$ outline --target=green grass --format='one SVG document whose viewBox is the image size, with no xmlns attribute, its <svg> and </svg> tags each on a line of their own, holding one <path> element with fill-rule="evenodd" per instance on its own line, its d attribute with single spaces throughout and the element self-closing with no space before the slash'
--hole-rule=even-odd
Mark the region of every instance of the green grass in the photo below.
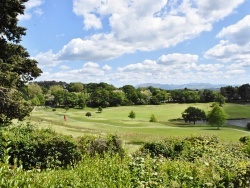
<svg viewBox="0 0 250 188">
<path fill-rule="evenodd" d="M 161 140 L 167 137 L 185 137 L 196 134 L 197 135 L 202 135 L 206 134 L 218 136 L 221 141 L 226 142 L 237 142 L 241 136 L 249 135 L 249 132 L 239 128 L 223 127 L 219 131 L 214 127 L 210 127 L 207 125 L 202 125 L 194 126 L 179 122 L 168 120 L 181 118 L 181 114 L 187 107 L 192 106 L 200 108 L 208 112 L 211 108 L 209 103 L 196 103 L 192 104 L 172 104 L 158 105 L 132 106 L 118 107 L 104 108 L 102 113 L 97 113 L 97 109 L 87 108 L 83 110 L 75 109 L 69 109 L 66 113 L 66 109 L 57 109 L 54 113 L 51 108 L 40 107 L 36 107 L 27 120 L 38 125 L 40 127 L 45 127 L 49 126 L 59 132 L 65 134 L 69 134 L 75 137 L 88 133 L 98 135 L 111 133 L 119 135 L 125 141 L 128 148 L 136 148 L 138 144 L 146 141 Z M 229 118 L 250 118 L 250 105 L 227 104 L 223 107 Z M 149 118 L 153 113 L 159 122 L 156 123 L 149 122 Z M 132 120 L 128 117 L 129 113 L 132 109 L 136 114 L 136 118 Z M 91 112 L 92 116 L 90 117 L 85 116 L 86 112 Z M 67 117 L 67 121 L 62 120 L 65 114 Z"/>
</svg>

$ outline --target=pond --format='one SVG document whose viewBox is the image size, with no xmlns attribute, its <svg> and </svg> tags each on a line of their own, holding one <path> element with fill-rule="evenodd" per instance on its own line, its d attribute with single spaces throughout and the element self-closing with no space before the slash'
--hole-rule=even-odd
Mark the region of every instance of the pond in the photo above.
<svg viewBox="0 0 250 188">
<path fill-rule="evenodd" d="M 246 127 L 247 123 L 250 123 L 250 119 L 238 119 L 234 120 L 227 120 L 226 123 L 228 125 L 230 125 L 242 127 Z"/>
</svg>

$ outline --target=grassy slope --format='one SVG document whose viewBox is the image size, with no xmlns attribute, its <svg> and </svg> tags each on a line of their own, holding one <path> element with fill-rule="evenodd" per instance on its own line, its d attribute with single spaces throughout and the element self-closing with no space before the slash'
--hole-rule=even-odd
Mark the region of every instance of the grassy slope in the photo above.
<svg viewBox="0 0 250 188">
<path fill-rule="evenodd" d="M 98 134 L 115 133 L 121 136 L 130 147 L 129 143 L 139 143 L 152 140 L 160 140 L 169 137 L 185 137 L 194 134 L 208 134 L 217 135 L 221 141 L 229 141 L 236 142 L 242 136 L 249 135 L 249 133 L 243 130 L 224 127 L 219 131 L 214 128 L 205 125 L 193 127 L 187 125 L 179 126 L 178 123 L 171 122 L 168 120 L 173 119 L 180 118 L 183 111 L 189 106 L 194 106 L 205 110 L 206 112 L 210 110 L 210 104 L 204 103 L 198 103 L 196 104 L 168 104 L 156 106 L 147 105 L 145 106 L 132 106 L 120 107 L 104 108 L 102 113 L 96 113 L 96 109 L 86 108 L 83 110 L 75 109 L 71 109 L 66 112 L 64 109 L 59 109 L 55 112 L 52 112 L 51 108 L 38 107 L 33 111 L 29 120 L 41 126 L 50 126 L 56 130 L 64 134 L 69 134 L 76 137 L 84 134 L 85 133 Z M 223 107 L 229 118 L 250 118 L 250 105 L 227 104 Z M 129 119 L 128 114 L 133 109 L 137 117 L 133 120 Z M 155 123 L 149 122 L 149 118 L 153 113 L 159 122 Z M 89 118 L 85 116 L 87 111 L 92 112 L 92 117 Z M 63 121 L 63 115 L 67 115 L 67 121 Z"/>
</svg>

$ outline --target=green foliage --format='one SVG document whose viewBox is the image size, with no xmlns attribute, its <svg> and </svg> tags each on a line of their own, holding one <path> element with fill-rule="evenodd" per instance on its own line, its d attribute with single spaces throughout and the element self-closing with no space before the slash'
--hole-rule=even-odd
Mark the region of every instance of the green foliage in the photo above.
<svg viewBox="0 0 250 188">
<path fill-rule="evenodd" d="M 225 124 L 227 116 L 226 115 L 222 108 L 220 107 L 216 104 L 212 107 L 214 108 L 208 113 L 207 118 L 208 123 L 214 126 L 217 126 L 218 130 L 219 128 L 219 127 Z"/>
<path fill-rule="evenodd" d="M 164 141 L 160 142 L 149 142 L 144 144 L 140 151 L 145 155 L 149 154 L 152 157 L 156 157 L 161 156 L 172 159 L 182 158 L 186 160 L 192 161 L 197 157 L 201 157 L 204 152 L 209 148 L 212 146 L 216 145 L 218 142 L 218 138 L 217 138 L 213 136 L 191 136 L 193 137 L 188 137 L 184 139 L 173 138 L 169 139 L 165 139 Z"/>
<path fill-rule="evenodd" d="M 64 107 L 67 112 L 70 108 L 67 106 Z"/>
<path fill-rule="evenodd" d="M 146 187 L 180 187 L 184 188 L 195 187 L 213 187 L 234 188 L 232 187 L 243 188 L 250 186 L 249 178 L 250 176 L 250 164 L 249 159 L 242 151 L 242 145 L 226 145 L 218 143 L 217 137 L 193 136 L 183 140 L 179 139 L 177 145 L 183 142 L 187 144 L 193 144 L 193 148 L 198 147 L 204 148 L 201 156 L 197 157 L 192 161 L 190 161 L 180 155 L 174 159 L 162 157 L 151 157 L 148 155 L 125 156 L 122 158 L 118 155 L 109 155 L 108 153 L 101 156 L 97 155 L 91 156 L 87 154 L 83 156 L 83 160 L 73 168 L 65 170 L 57 170 L 53 169 L 40 172 L 36 170 L 26 171 L 16 165 L 10 166 L 8 162 L 8 156 L 5 156 L 3 161 L 0 165 L 0 187 L 11 187 L 15 188 L 20 187 L 72 187 Z M 186 150 L 193 151 L 191 146 L 180 149 L 184 153 L 191 153 Z M 11 150 L 5 149 L 5 154 Z M 172 140 L 174 144 L 176 140 Z M 8 144 L 4 147 L 8 148 Z"/>
<path fill-rule="evenodd" d="M 16 119 L 23 120 L 25 116 L 28 116 L 31 111 L 32 111 L 33 107 L 31 107 L 29 103 L 22 98 L 22 94 L 18 91 L 14 89 L 5 89 L 0 87 L 0 101 L 1 99 L 0 108 L 0 126 L 5 126 L 10 124 L 12 119 Z"/>
<path fill-rule="evenodd" d="M 190 122 L 188 123 L 193 122 L 194 124 L 198 121 L 204 121 L 206 119 L 206 115 L 204 111 L 205 110 L 198 109 L 200 108 L 192 107 L 188 107 L 182 114 L 182 116 L 185 122 Z"/>
<path fill-rule="evenodd" d="M 238 140 L 241 142 L 245 144 L 249 142 L 250 140 L 250 136 L 246 136 L 242 137 Z"/>
<path fill-rule="evenodd" d="M 136 116 L 135 112 L 133 110 L 129 113 L 128 117 L 132 119 L 134 119 Z"/>
<path fill-rule="evenodd" d="M 157 122 L 157 120 L 155 116 L 154 115 L 153 113 L 150 118 L 149 122 Z"/>
<path fill-rule="evenodd" d="M 55 132 L 50 129 L 35 129 L 35 127 L 29 124 L 26 125 L 12 126 L 5 129 L 0 132 L 0 158 L 3 159 L 4 155 L 3 151 L 6 144 L 6 140 L 3 135 L 7 135 L 9 143 L 8 147 L 10 147 L 9 153 L 8 153 L 10 157 L 9 161 L 13 166 L 16 158 L 18 163 L 18 165 L 22 165 L 24 169 L 41 168 L 39 169 L 49 168 L 66 167 L 69 165 L 73 165 L 81 159 L 81 157 L 76 144 L 71 137 L 61 135 Z"/>
<path fill-rule="evenodd" d="M 101 137 L 89 136 L 85 136 L 78 138 L 78 148 L 80 149 L 81 153 L 86 155 L 87 154 L 92 156 L 97 155 L 104 156 L 104 154 L 112 154 L 110 155 L 119 154 L 120 156 L 124 156 L 125 152 L 122 146 L 122 142 L 121 138 L 116 135 L 109 135 L 106 137 Z"/>
<path fill-rule="evenodd" d="M 18 90 L 22 87 L 28 82 L 32 80 L 40 75 L 42 71 L 37 66 L 38 61 L 29 59 L 29 55 L 26 49 L 22 46 L 17 44 L 21 41 L 22 36 L 25 35 L 25 28 L 18 26 L 18 20 L 17 18 L 19 14 L 23 14 L 25 8 L 24 4 L 27 0 L 13 1 L 9 0 L 5 0 L 0 3 L 0 24 L 0 67 L 0 102 L 1 100 L 0 109 L 0 126 L 9 124 L 12 119 L 22 119 L 30 113 L 31 109 L 30 104 L 23 100 L 22 96 Z"/>
<path fill-rule="evenodd" d="M 85 116 L 90 117 L 91 117 L 91 112 L 87 112 L 85 115 Z"/>
<path fill-rule="evenodd" d="M 97 111 L 99 112 L 97 113 L 101 113 L 103 110 L 101 106 L 99 106 Z"/>
<path fill-rule="evenodd" d="M 224 103 L 225 105 L 225 100 L 224 96 L 219 93 L 216 93 L 215 98 L 215 102 L 218 102 L 221 107 Z"/>
</svg>

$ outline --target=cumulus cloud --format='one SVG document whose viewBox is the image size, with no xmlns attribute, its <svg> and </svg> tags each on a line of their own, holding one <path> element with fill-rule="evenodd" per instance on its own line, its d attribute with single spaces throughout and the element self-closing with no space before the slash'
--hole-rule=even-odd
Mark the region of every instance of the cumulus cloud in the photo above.
<svg viewBox="0 0 250 188">
<path fill-rule="evenodd" d="M 173 54 L 163 55 L 159 58 L 157 62 L 160 64 L 179 64 L 196 63 L 198 61 L 198 57 L 197 55 L 185 54 L 175 53 Z"/>
<path fill-rule="evenodd" d="M 218 83 L 218 80 L 224 79 L 225 80 L 229 80 L 232 84 L 235 79 L 238 80 L 240 75 L 248 76 L 245 74 L 247 74 L 243 67 L 247 64 L 244 64 L 240 67 L 235 64 L 229 64 L 231 65 L 216 63 L 204 64 L 199 62 L 198 56 L 193 54 L 162 54 L 158 59 L 154 60 L 147 59 L 141 62 L 130 64 L 125 66 L 121 66 L 114 70 L 108 65 L 101 66 L 97 63 L 93 62 L 85 62 L 80 69 L 67 70 L 65 65 L 61 66 L 61 71 L 54 73 L 51 71 L 43 73 L 42 77 L 46 78 L 48 80 L 65 80 L 67 77 L 67 82 L 80 81 L 84 83 L 95 82 L 105 82 L 120 83 L 119 87 L 120 86 L 133 83 L 134 85 L 142 83 L 162 83 L 160 84 L 173 83 L 178 84 L 196 82 L 203 82 Z M 164 57 L 171 57 L 171 64 L 163 63 L 158 60 Z M 181 61 L 179 60 L 184 58 L 187 58 L 187 62 Z"/>
<path fill-rule="evenodd" d="M 54 67 L 61 63 L 61 61 L 59 61 L 56 54 L 54 54 L 52 50 L 49 50 L 49 51 L 42 53 L 42 52 L 38 54 L 34 57 L 30 57 L 38 61 L 38 65 L 40 68 L 49 67 Z"/>
<path fill-rule="evenodd" d="M 25 11 L 24 15 L 18 15 L 18 19 L 21 20 L 26 20 L 31 19 L 33 14 L 40 15 L 44 14 L 43 13 L 42 9 L 38 7 L 40 7 L 43 4 L 44 0 L 31 0 L 27 1 L 24 5 L 25 5 Z"/>
<path fill-rule="evenodd" d="M 210 31 L 214 22 L 222 19 L 234 11 L 244 0 L 229 0 L 226 2 L 222 0 L 184 1 L 168 0 L 156 1 L 142 0 L 138 1 L 126 0 L 100 0 L 73 0 L 73 11 L 75 14 L 83 17 L 83 23 L 86 30 L 94 29 L 98 32 L 84 39 L 73 39 L 67 44 L 63 48 L 59 53 L 61 59 L 93 61 L 106 60 L 120 56 L 126 53 L 133 53 L 137 51 L 150 51 L 170 47 L 196 36 L 205 31 Z M 104 22 L 109 28 L 103 28 Z"/>
<path fill-rule="evenodd" d="M 112 69 L 113 68 L 107 65 L 105 65 L 101 68 L 106 71 L 111 71 Z"/>
<path fill-rule="evenodd" d="M 133 47 L 121 42 L 115 40 L 114 36 L 111 34 L 96 34 L 98 35 L 94 35 L 89 39 L 82 39 L 78 38 L 76 39 L 72 39 L 68 44 L 64 46 L 62 50 L 58 52 L 58 58 L 64 60 L 90 60 L 95 61 L 106 60 L 111 59 L 117 57 L 125 52 L 130 53 L 134 51 Z"/>
<path fill-rule="evenodd" d="M 200 14 L 202 18 L 209 22 L 217 21 L 222 19 L 233 12 L 235 8 L 236 8 L 245 1 L 243 0 L 236 0 L 238 1 L 232 0 L 227 1 L 223 0 L 203 0 L 201 1 L 197 1 L 198 9 L 198 14 Z"/>
<path fill-rule="evenodd" d="M 250 64 L 250 38 L 249 34 L 250 26 L 250 15 L 247 15 L 246 17 L 234 24 L 222 29 L 217 35 L 217 37 L 222 39 L 219 44 L 216 45 L 210 49 L 204 54 L 205 58 L 209 58 L 224 62 L 225 63 L 236 64 L 241 67 L 248 67 Z"/>
<path fill-rule="evenodd" d="M 250 29 L 250 15 L 247 15 L 241 20 L 237 23 L 235 24 L 222 29 L 222 31 L 216 36 L 219 38 L 224 38 L 228 40 L 233 43 L 235 43 L 241 45 L 245 45 L 249 43 L 250 41 L 250 37 L 249 33 Z"/>
<path fill-rule="evenodd" d="M 66 70 L 70 69 L 70 67 L 65 65 L 63 65 L 59 67 L 61 70 Z"/>
<path fill-rule="evenodd" d="M 39 80 L 55 80 L 60 81 L 65 80 L 68 82 L 79 82 L 79 81 L 84 83 L 95 82 L 108 82 L 109 80 L 109 76 L 107 73 L 105 76 L 105 72 L 97 63 L 91 62 L 86 62 L 88 63 L 84 63 L 80 69 L 66 70 L 70 67 L 64 65 L 60 67 L 61 69 L 61 71 L 53 72 L 53 70 L 47 71 L 41 74 L 43 75 L 37 79 Z"/>
</svg>

